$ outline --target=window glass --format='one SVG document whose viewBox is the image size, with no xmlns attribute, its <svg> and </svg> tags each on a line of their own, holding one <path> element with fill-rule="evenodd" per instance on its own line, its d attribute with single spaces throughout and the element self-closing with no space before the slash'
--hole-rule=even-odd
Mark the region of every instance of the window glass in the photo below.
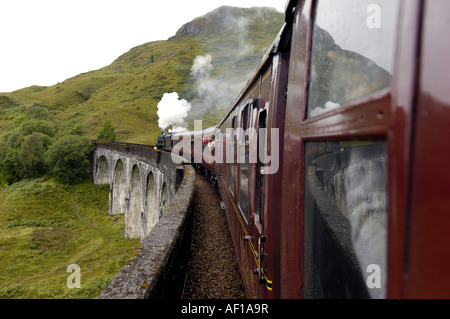
<svg viewBox="0 0 450 319">
<path fill-rule="evenodd" d="M 314 117 L 329 111 L 356 101 L 378 91 L 390 86 L 395 48 L 396 28 L 398 9 L 398 0 L 319 0 L 316 9 L 316 13 L 313 35 L 308 110 L 308 118 Z"/>
<path fill-rule="evenodd" d="M 257 198 L 256 202 L 257 208 L 257 217 L 258 219 L 257 221 L 261 226 L 262 222 L 262 213 L 264 205 L 264 176 L 261 171 L 265 165 L 261 162 L 262 158 L 259 158 L 257 168 L 257 182 L 256 186 L 257 190 Z M 259 148 L 265 150 L 266 146 L 266 141 L 267 137 L 266 132 L 267 123 L 266 125 L 267 117 L 267 111 L 262 111 L 259 116 L 259 125 L 258 123 L 259 131 Z"/>
<path fill-rule="evenodd" d="M 248 221 L 248 188 L 249 166 L 249 141 L 247 129 L 248 129 L 249 111 L 249 104 L 243 110 L 241 114 L 241 142 L 239 145 L 239 182 L 239 205 L 244 216 Z"/>
<path fill-rule="evenodd" d="M 386 142 L 352 142 L 315 142 L 306 144 L 305 188 L 306 192 L 304 222 L 304 286 L 303 293 L 306 298 L 386 298 L 386 248 L 387 198 L 386 194 L 387 168 Z"/>
<path fill-rule="evenodd" d="M 245 132 L 248 128 L 249 116 L 249 105 L 245 106 L 241 114 L 241 127 L 243 131 L 244 134 L 241 135 L 241 142 L 245 142 L 247 137 L 249 136 L 245 134 Z"/>
<path fill-rule="evenodd" d="M 248 159 L 248 148 L 246 148 L 245 159 L 245 163 L 241 163 L 240 166 L 240 172 L 239 179 L 240 177 L 239 198 L 239 205 L 244 216 L 248 221 L 248 166 L 249 168 Z"/>
<path fill-rule="evenodd" d="M 230 172 L 229 187 L 232 192 L 235 193 L 235 173 L 236 153 L 237 146 L 236 136 L 234 133 L 234 131 L 236 127 L 236 117 L 233 117 L 232 122 L 232 131 L 230 136 L 227 137 L 230 142 L 228 146 L 230 148 L 231 148 L 229 153 L 233 154 L 233 158 L 231 158 L 231 161 L 229 165 L 230 169 Z"/>
</svg>

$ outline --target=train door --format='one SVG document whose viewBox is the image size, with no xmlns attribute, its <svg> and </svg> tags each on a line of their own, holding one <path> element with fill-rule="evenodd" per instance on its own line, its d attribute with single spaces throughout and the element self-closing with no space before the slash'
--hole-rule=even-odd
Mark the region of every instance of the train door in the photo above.
<svg viewBox="0 0 450 319">
<path fill-rule="evenodd" d="M 246 255 L 246 274 L 249 290 L 248 295 L 251 297 L 261 297 L 261 290 L 256 276 L 259 268 L 258 238 L 260 233 L 255 226 L 254 219 L 254 205 L 252 188 L 249 186 L 253 185 L 254 174 L 249 174 L 254 167 L 250 162 L 251 142 L 254 137 L 251 133 L 252 114 L 251 109 L 252 103 L 248 102 L 240 109 L 239 118 L 239 124 L 236 135 L 238 140 L 236 156 L 237 162 L 237 173 L 236 177 L 237 191 L 236 189 L 237 204 L 239 208 L 240 214 L 239 218 L 243 228 L 244 234 L 243 238 Z"/>
<path fill-rule="evenodd" d="M 255 261 L 255 267 L 253 270 L 255 292 L 258 298 L 266 297 L 267 288 L 271 289 L 270 282 L 266 276 L 267 271 L 266 258 L 266 249 L 265 245 L 266 241 L 264 225 L 264 181 L 262 171 L 264 164 L 259 154 L 263 153 L 266 147 L 266 142 L 267 136 L 266 132 L 267 112 L 265 109 L 260 109 L 257 107 L 265 103 L 261 100 L 253 100 L 250 104 L 249 131 L 248 152 L 248 166 L 249 170 L 248 177 L 249 182 L 248 189 L 248 207 L 249 211 L 248 218 L 248 225 L 249 237 L 247 238 Z"/>
<path fill-rule="evenodd" d="M 232 135 L 227 137 L 230 141 L 227 146 L 228 146 L 227 152 L 227 156 L 229 156 L 228 154 L 232 154 L 233 158 L 229 159 L 228 158 L 229 166 L 229 188 L 233 195 L 235 195 L 236 191 L 235 190 L 235 174 L 236 176 L 235 170 L 236 164 L 235 166 L 236 160 L 236 151 L 235 144 L 236 146 L 235 134 L 230 134 Z M 237 117 L 233 115 L 232 120 L 232 131 L 234 131 L 236 127 L 236 121 Z"/>
<path fill-rule="evenodd" d="M 265 187 L 264 182 L 264 176 L 262 172 L 264 164 L 261 157 L 258 155 L 256 174 L 256 181 L 255 185 L 256 189 L 255 196 L 255 211 L 254 222 L 257 233 L 258 241 L 259 265 L 257 273 L 259 280 L 259 284 L 263 285 L 264 291 L 271 290 L 271 282 L 267 277 L 267 264 L 266 243 L 266 239 L 264 225 L 264 191 Z M 266 149 L 267 139 L 267 110 L 258 111 L 257 125 L 259 134 L 258 147 L 258 154 L 261 154 Z"/>
</svg>

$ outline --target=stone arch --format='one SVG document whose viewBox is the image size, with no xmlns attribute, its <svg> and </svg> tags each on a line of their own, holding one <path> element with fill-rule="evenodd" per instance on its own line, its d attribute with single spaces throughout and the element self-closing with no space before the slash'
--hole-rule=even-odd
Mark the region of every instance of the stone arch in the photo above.
<svg viewBox="0 0 450 319">
<path fill-rule="evenodd" d="M 377 161 L 374 166 L 372 171 L 371 178 L 371 188 L 369 193 L 370 211 L 371 214 L 376 215 L 386 213 L 387 199 L 386 189 L 387 185 L 386 181 L 387 177 L 386 171 L 381 162 Z"/>
<path fill-rule="evenodd" d="M 141 173 L 138 165 L 134 165 L 131 172 L 130 181 L 130 195 L 129 204 L 126 221 L 127 221 L 127 238 L 139 238 L 141 230 L 141 216 L 143 212 L 143 194 L 141 177 Z"/>
<path fill-rule="evenodd" d="M 109 177 L 109 164 L 105 156 L 103 155 L 98 159 L 96 167 L 96 181 L 98 185 L 110 184 Z"/>
<path fill-rule="evenodd" d="M 156 224 L 159 220 L 160 215 L 158 210 L 159 206 L 158 203 L 157 188 L 156 181 L 153 172 L 149 172 L 147 177 L 146 192 L 146 201 L 145 222 L 146 220 L 145 227 L 145 238 L 149 234 L 151 230 Z"/>
<path fill-rule="evenodd" d="M 163 184 L 161 190 L 159 205 L 160 211 L 160 218 L 162 215 L 164 210 L 167 208 L 169 199 L 168 188 L 166 182 L 163 182 Z"/>
<path fill-rule="evenodd" d="M 332 184 L 331 185 L 329 189 L 329 193 L 331 197 L 335 204 L 336 202 L 337 204 L 337 196 L 335 186 L 336 185 Z"/>
<path fill-rule="evenodd" d="M 352 215 L 352 223 L 357 230 L 362 234 L 366 233 L 368 227 L 367 222 L 369 216 L 368 197 L 368 192 L 370 180 L 368 177 L 367 171 L 364 167 L 360 167 L 357 174 L 355 182 L 353 186 L 354 199 L 353 201 L 354 203 Z"/>
<path fill-rule="evenodd" d="M 115 167 L 112 186 L 112 204 L 111 215 L 125 214 L 127 205 L 127 183 L 125 167 L 123 161 L 119 159 L 116 164 Z"/>
<path fill-rule="evenodd" d="M 350 172 L 345 172 L 344 170 L 344 172 L 341 176 L 340 191 L 339 196 L 339 200 L 338 200 L 341 210 L 348 219 L 351 220 L 351 214 L 353 210 L 353 196 L 352 183 L 352 179 L 350 175 Z"/>
</svg>

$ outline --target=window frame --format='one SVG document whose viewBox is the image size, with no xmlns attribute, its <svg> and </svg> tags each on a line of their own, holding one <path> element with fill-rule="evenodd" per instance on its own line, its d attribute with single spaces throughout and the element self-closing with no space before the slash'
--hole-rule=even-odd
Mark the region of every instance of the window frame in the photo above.
<svg viewBox="0 0 450 319">
<path fill-rule="evenodd" d="M 245 148 L 245 152 L 250 151 L 250 136 L 247 136 L 245 133 L 248 129 L 252 120 L 252 111 L 253 100 L 247 100 L 242 106 L 238 108 L 239 119 L 238 124 L 239 122 L 240 135 L 238 138 L 235 148 L 235 156 L 237 169 L 236 169 L 238 173 L 236 178 L 236 182 L 238 186 L 238 190 L 235 194 L 237 198 L 237 206 L 239 207 L 239 211 L 241 215 L 244 219 L 247 225 L 249 223 L 250 215 L 250 205 L 247 206 L 247 212 L 245 213 L 241 206 L 241 168 L 241 164 L 238 160 L 238 154 L 241 147 Z M 249 188 L 249 181 L 247 181 L 247 202 L 249 205 L 249 197 L 250 193 Z M 250 170 L 250 163 L 247 163 L 247 177 L 250 178 L 249 174 Z"/>
<path fill-rule="evenodd" d="M 312 0 L 311 2 L 307 43 L 304 92 L 301 105 L 301 112 L 300 116 L 302 120 L 299 124 L 299 130 L 301 149 L 301 161 L 306 161 L 306 144 L 314 142 L 326 142 L 359 140 L 366 141 L 385 141 L 387 146 L 388 166 L 390 161 L 390 146 L 392 142 L 389 135 L 394 117 L 393 104 L 395 100 L 394 91 L 398 60 L 398 45 L 394 45 L 393 60 L 394 69 L 391 75 L 390 83 L 388 87 L 372 93 L 360 99 L 313 117 L 308 117 L 308 104 L 310 95 L 313 49 L 313 35 L 316 18 L 316 12 L 319 0 Z M 304 219 L 307 213 L 307 207 L 303 199 L 300 216 L 302 231 L 301 242 L 305 240 L 306 231 L 304 223 Z M 300 180 L 303 198 L 307 189 L 306 166 L 302 164 Z M 386 192 L 389 202 L 390 194 L 390 173 L 388 169 L 386 182 L 387 186 Z M 390 203 L 386 208 L 386 213 L 388 222 L 386 233 L 389 238 Z M 389 262 L 389 241 L 386 237 L 386 266 Z M 305 247 L 301 243 L 302 261 L 306 254 Z M 400 6 L 396 22 L 400 21 L 402 4 L 400 0 Z M 401 35 L 398 31 L 396 36 L 397 42 Z M 389 292 L 388 280 L 385 289 Z M 304 275 L 302 266 L 302 276 Z"/>
<path fill-rule="evenodd" d="M 361 98 L 316 116 L 308 117 L 308 106 L 310 95 L 310 90 L 312 82 L 311 71 L 312 73 L 314 42 L 314 32 L 317 15 L 317 10 L 320 0 L 311 0 L 310 17 L 306 68 L 306 84 L 304 98 L 302 106 L 302 124 L 308 124 L 318 120 L 331 117 L 336 114 L 345 113 L 346 116 L 349 109 L 356 108 L 386 98 L 390 99 L 392 94 L 393 84 L 393 80 L 396 69 L 398 45 L 394 45 L 392 55 L 393 68 L 389 86 L 371 93 Z M 386 114 L 390 114 L 391 107 L 391 100 L 389 100 L 388 107 L 380 110 L 376 113 L 381 120 Z M 343 130 L 342 123 L 349 121 L 356 121 L 356 119 L 349 116 L 341 121 L 339 126 L 335 127 L 335 131 Z M 312 130 L 319 129 L 322 123 L 317 124 L 319 125 L 313 126 L 305 131 L 301 131 L 309 138 Z M 397 25 L 402 17 L 401 16 L 402 0 L 395 0 L 398 1 L 397 19 Z M 398 40 L 400 35 L 397 29 L 396 39 Z M 327 130 L 324 134 L 332 133 L 332 130 Z M 372 113 L 375 111 L 368 109 L 367 112 Z M 390 118 L 385 120 L 389 122 Z M 364 114 L 360 114 L 360 116 L 364 116 Z M 352 129 L 352 125 L 348 128 Z M 368 123 L 371 125 L 374 123 Z"/>
<path fill-rule="evenodd" d="M 263 229 L 264 207 L 264 191 L 266 187 L 264 183 L 264 176 L 261 172 L 264 167 L 260 157 L 260 152 L 265 153 L 264 149 L 261 152 L 261 145 L 260 138 L 261 140 L 260 128 L 267 130 L 267 125 L 268 115 L 268 111 L 265 107 L 260 109 L 255 109 L 256 118 L 253 122 L 255 125 L 257 130 L 256 139 L 257 161 L 256 166 L 255 193 L 255 201 L 257 217 L 254 218 L 254 223 L 260 233 Z M 264 145 L 266 147 L 267 139 L 267 131 L 266 132 L 265 138 Z M 261 126 L 261 123 L 264 118 L 264 127 Z"/>
<path fill-rule="evenodd" d="M 388 131 L 391 121 L 391 113 L 393 78 L 395 70 L 392 75 L 389 87 L 382 89 L 356 101 L 341 106 L 337 108 L 314 117 L 308 118 L 308 105 L 310 93 L 313 49 L 313 35 L 316 18 L 316 11 L 319 0 L 312 0 L 310 19 L 306 67 L 306 81 L 305 92 L 302 107 L 302 121 L 300 124 L 302 138 L 303 142 L 312 141 L 326 141 L 330 139 L 341 139 L 346 140 L 354 138 L 365 138 L 374 139 L 387 138 Z M 395 65 L 396 48 L 394 48 L 393 56 Z"/>
<path fill-rule="evenodd" d="M 234 113 L 233 113 L 230 118 L 231 125 L 230 126 L 232 130 L 231 136 L 228 137 L 230 140 L 228 144 L 229 145 L 229 149 L 227 149 L 227 154 L 230 150 L 231 151 L 233 152 L 233 156 L 232 163 L 229 163 L 228 168 L 229 166 L 228 186 L 230 193 L 234 196 L 236 192 L 236 176 L 235 172 L 236 166 L 236 160 L 237 156 L 236 152 L 237 146 L 237 142 L 235 136 L 235 130 L 238 117 L 238 115 Z"/>
</svg>

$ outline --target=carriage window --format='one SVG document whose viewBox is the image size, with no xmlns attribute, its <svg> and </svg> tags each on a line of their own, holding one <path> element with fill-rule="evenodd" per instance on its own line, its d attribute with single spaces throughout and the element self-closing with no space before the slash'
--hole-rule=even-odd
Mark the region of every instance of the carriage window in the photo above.
<svg viewBox="0 0 450 319">
<path fill-rule="evenodd" d="M 248 221 L 248 188 L 249 166 L 249 137 L 247 129 L 248 129 L 249 117 L 249 105 L 244 107 L 244 108 L 241 114 L 241 134 L 239 148 L 239 205 L 244 216 Z"/>
<path fill-rule="evenodd" d="M 245 106 L 241 114 L 241 127 L 244 133 L 248 128 L 249 118 L 249 105 L 248 105 L 246 106 Z M 245 142 L 246 136 L 248 139 L 248 135 L 243 134 L 241 137 L 241 142 Z"/>
<path fill-rule="evenodd" d="M 390 86 L 393 65 L 398 7 L 398 0 L 319 0 L 316 9 L 312 45 L 311 72 L 310 76 L 308 110 L 308 118 L 314 117 L 361 99 Z"/>
<path fill-rule="evenodd" d="M 231 159 L 229 167 L 230 171 L 229 180 L 229 187 L 232 192 L 235 193 L 235 173 L 236 153 L 236 144 L 237 146 L 236 140 L 236 136 L 234 133 L 234 131 L 236 127 L 236 117 L 233 117 L 232 122 L 232 127 L 233 131 L 229 137 L 228 136 L 228 140 L 232 142 L 228 144 L 228 148 L 229 147 L 233 148 L 233 150 L 229 149 L 229 153 L 234 155 L 232 159 Z"/>
<path fill-rule="evenodd" d="M 264 177 L 261 171 L 264 165 L 260 156 L 258 160 L 257 166 L 256 199 L 257 217 L 257 221 L 261 226 L 262 222 L 262 215 L 264 204 Z M 259 128 L 259 149 L 262 149 L 265 154 L 266 143 L 267 135 L 266 137 L 267 119 L 267 113 L 265 110 L 260 113 L 258 126 Z"/>
<path fill-rule="evenodd" d="M 385 142 L 312 142 L 306 144 L 305 187 L 304 244 L 304 286 L 303 293 L 306 298 L 386 298 L 386 250 L 387 196 L 386 187 L 387 175 L 386 171 L 387 157 Z"/>
</svg>

